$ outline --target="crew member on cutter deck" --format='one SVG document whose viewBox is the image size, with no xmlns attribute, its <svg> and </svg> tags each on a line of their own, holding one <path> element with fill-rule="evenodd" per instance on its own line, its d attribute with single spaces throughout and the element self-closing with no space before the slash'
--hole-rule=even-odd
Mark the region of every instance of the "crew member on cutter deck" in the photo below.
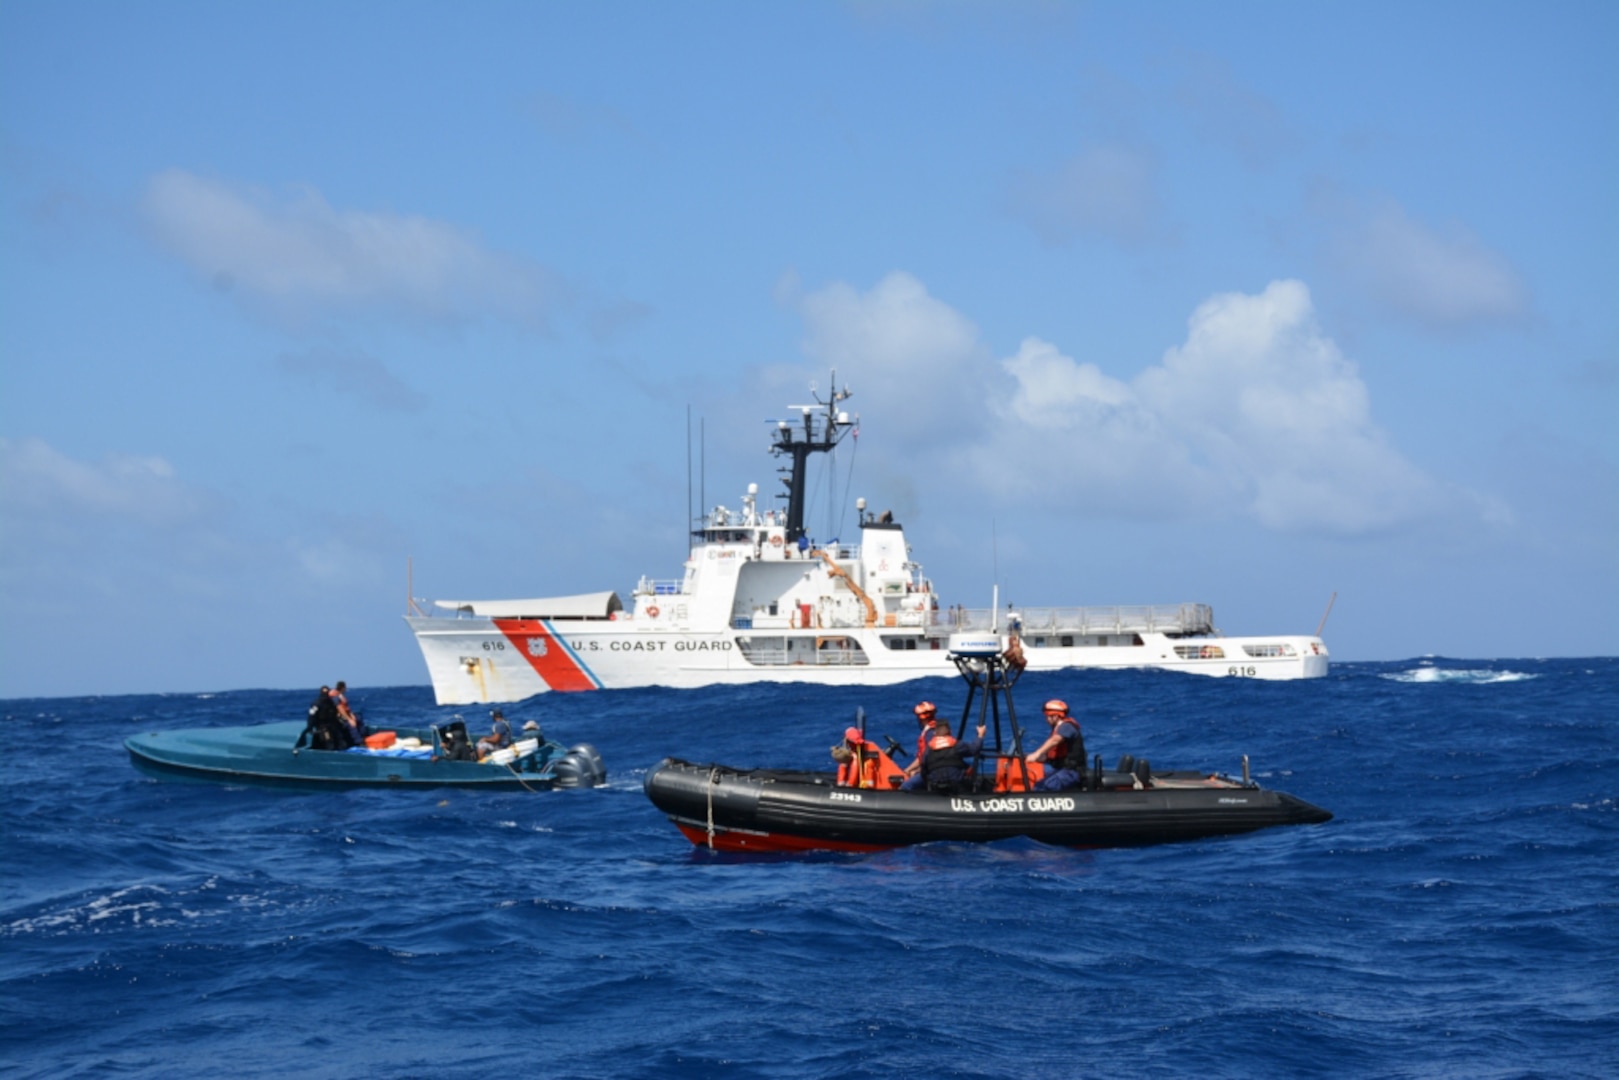
<svg viewBox="0 0 1619 1080">
<path fill-rule="evenodd" d="M 937 724 L 936 707 L 932 702 L 924 701 L 914 706 L 914 711 L 920 726 L 915 757 L 904 769 L 907 779 L 918 776 L 922 760 L 930 742 L 936 732 Z"/>
<path fill-rule="evenodd" d="M 1043 763 L 1047 770 L 1045 777 L 1033 786 L 1034 791 L 1060 791 L 1079 786 L 1087 766 L 1086 751 L 1080 725 L 1069 714 L 1067 704 L 1059 699 L 1046 701 L 1044 708 L 1045 717 L 1051 728 L 1051 733 L 1047 740 L 1025 758 L 1030 763 Z"/>
<path fill-rule="evenodd" d="M 964 742 L 958 742 L 950 732 L 947 725 L 940 724 L 933 727 L 933 735 L 919 759 L 919 771 L 901 785 L 900 790 L 911 791 L 922 789 L 937 793 L 957 793 L 964 788 L 969 776 L 968 759 L 977 756 L 988 728 L 981 724 L 976 729 L 976 734 Z"/>
</svg>

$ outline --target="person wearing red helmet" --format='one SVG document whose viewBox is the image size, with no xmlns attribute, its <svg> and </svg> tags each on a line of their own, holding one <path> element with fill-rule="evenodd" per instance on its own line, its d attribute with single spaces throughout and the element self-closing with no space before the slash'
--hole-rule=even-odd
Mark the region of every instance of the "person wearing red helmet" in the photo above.
<svg viewBox="0 0 1619 1080">
<path fill-rule="evenodd" d="M 1061 791 L 1079 786 L 1087 766 L 1086 750 L 1080 725 L 1070 716 L 1066 702 L 1054 698 L 1045 703 L 1044 713 L 1051 730 L 1049 737 L 1025 759 L 1030 763 L 1043 763 L 1046 767 L 1046 776 L 1034 786 L 1033 791 Z"/>
<path fill-rule="evenodd" d="M 925 748 L 917 757 L 918 771 L 901 785 L 900 790 L 911 791 L 922 789 L 937 793 L 955 793 L 961 789 L 968 776 L 968 761 L 979 753 L 987 728 L 983 725 L 979 725 L 974 736 L 960 743 L 955 739 L 946 724 L 936 724 Z"/>
<path fill-rule="evenodd" d="M 930 742 L 938 730 L 948 731 L 948 725 L 942 725 L 938 723 L 936 706 L 931 701 L 923 701 L 915 706 L 913 710 L 919 724 L 919 732 L 915 756 L 904 769 L 907 779 L 914 778 L 920 774 L 921 763 Z"/>
<path fill-rule="evenodd" d="M 897 788 L 905 775 L 876 743 L 868 741 L 858 727 L 850 727 L 845 730 L 843 742 L 831 748 L 832 757 L 838 764 L 836 784 L 841 787 L 876 788 L 886 790 Z"/>
</svg>

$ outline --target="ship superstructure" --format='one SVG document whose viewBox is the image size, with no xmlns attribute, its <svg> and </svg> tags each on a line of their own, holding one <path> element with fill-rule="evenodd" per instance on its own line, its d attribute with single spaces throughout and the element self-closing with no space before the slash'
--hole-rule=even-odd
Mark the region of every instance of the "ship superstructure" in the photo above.
<svg viewBox="0 0 1619 1080">
<path fill-rule="evenodd" d="M 859 543 L 813 543 L 803 523 L 808 464 L 812 455 L 831 452 L 858 422 L 838 407 L 850 394 L 834 385 L 827 401 L 792 407 L 796 421 L 778 421 L 770 451 L 784 459 L 784 509 L 760 509 L 757 485 L 750 485 L 738 509 L 715 506 L 700 521 L 680 579 L 641 578 L 626 605 L 616 592 L 521 600 L 463 601 L 414 601 L 407 620 L 423 653 L 439 705 L 516 701 L 551 690 L 785 682 L 874 685 L 955 673 L 947 657 L 951 633 L 997 629 L 1020 636 L 1030 669 L 1151 667 L 1219 676 L 1288 679 L 1319 677 L 1328 671 L 1328 651 L 1318 636 L 1227 637 L 1218 633 L 1208 604 L 1113 607 L 978 609 L 943 605 L 891 513 L 872 514 L 859 499 Z"/>
</svg>

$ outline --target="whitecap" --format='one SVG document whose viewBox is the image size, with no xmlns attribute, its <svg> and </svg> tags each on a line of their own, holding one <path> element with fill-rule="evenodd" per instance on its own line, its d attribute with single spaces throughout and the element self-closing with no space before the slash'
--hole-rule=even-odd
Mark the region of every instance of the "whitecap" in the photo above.
<svg viewBox="0 0 1619 1080">
<path fill-rule="evenodd" d="M 1407 683 L 1463 683 L 1479 685 L 1514 682 L 1538 678 L 1538 674 L 1513 671 L 1498 671 L 1486 669 L 1453 669 L 1428 666 L 1422 666 L 1401 672 L 1383 673 L 1379 677 L 1393 681 Z"/>
</svg>

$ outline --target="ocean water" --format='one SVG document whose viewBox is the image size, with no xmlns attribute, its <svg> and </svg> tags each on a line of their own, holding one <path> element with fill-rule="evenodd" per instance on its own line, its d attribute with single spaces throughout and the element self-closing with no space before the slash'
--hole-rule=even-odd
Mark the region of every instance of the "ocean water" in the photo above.
<svg viewBox="0 0 1619 1080">
<path fill-rule="evenodd" d="M 664 754 L 733 764 L 816 767 L 861 705 L 873 731 L 912 740 L 911 704 L 924 697 L 959 710 L 960 684 L 941 678 L 885 689 L 748 688 L 555 695 L 506 709 L 564 742 L 596 744 L 612 775 L 606 789 L 541 793 L 394 790 L 308 793 L 152 779 L 132 768 L 120 742 L 130 732 L 299 718 L 312 693 L 260 692 L 2 701 L 7 751 L 0 888 L 0 1074 L 21 1077 L 1001 1077 L 1109 1075 L 1161 1077 L 1616 1077 L 1619 1061 L 1619 659 L 1476 661 L 1433 659 L 1337 666 L 1326 680 L 1276 685 L 1144 672 L 1027 675 L 1018 689 L 1024 715 L 1048 695 L 1069 700 L 1094 751 L 1238 773 L 1245 752 L 1257 779 L 1335 811 L 1332 823 L 1138 850 L 1069 851 L 1022 841 L 983 846 L 939 844 L 870 855 L 718 856 L 693 848 L 644 798 L 642 777 Z M 351 696 L 376 727 L 461 715 L 481 729 L 487 710 L 436 708 L 426 687 L 357 689 Z"/>
</svg>

